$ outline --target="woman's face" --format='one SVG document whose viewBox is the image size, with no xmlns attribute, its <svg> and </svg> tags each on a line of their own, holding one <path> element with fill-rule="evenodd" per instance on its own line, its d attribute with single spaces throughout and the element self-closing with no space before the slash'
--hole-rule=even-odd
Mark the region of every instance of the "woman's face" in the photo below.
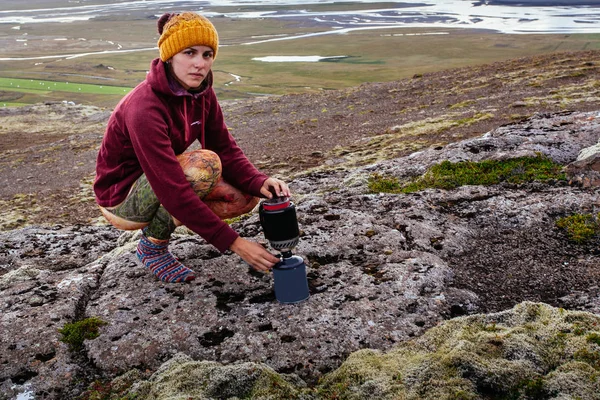
<svg viewBox="0 0 600 400">
<path fill-rule="evenodd" d="M 174 55 L 171 59 L 171 70 L 178 82 L 187 90 L 199 87 L 211 69 L 214 59 L 214 51 L 209 47 L 200 45 L 189 47 Z"/>
</svg>

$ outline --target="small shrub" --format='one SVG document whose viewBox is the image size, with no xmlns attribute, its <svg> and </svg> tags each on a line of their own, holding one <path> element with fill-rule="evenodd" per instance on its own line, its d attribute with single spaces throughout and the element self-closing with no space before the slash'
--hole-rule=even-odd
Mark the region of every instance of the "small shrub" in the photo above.
<svg viewBox="0 0 600 400">
<path fill-rule="evenodd" d="M 99 335 L 99 327 L 107 324 L 108 323 L 96 317 L 89 318 L 71 323 L 67 323 L 63 328 L 59 329 L 59 333 L 63 336 L 59 340 L 68 344 L 72 351 L 79 351 L 83 346 L 84 339 L 96 339 Z"/>
<path fill-rule="evenodd" d="M 586 331 L 585 328 L 580 326 L 581 325 L 575 324 L 574 325 L 573 331 L 574 335 L 579 336 L 583 335 Z"/>
<path fill-rule="evenodd" d="M 111 382 L 106 383 L 99 381 L 94 381 L 86 392 L 83 393 L 80 400 L 109 400 L 112 394 Z"/>
<path fill-rule="evenodd" d="M 575 214 L 570 216 L 564 217 L 557 220 L 556 225 L 558 227 L 565 230 L 569 239 L 577 243 L 583 243 L 589 240 L 597 234 L 600 229 L 600 227 L 596 219 L 590 214 Z"/>
</svg>

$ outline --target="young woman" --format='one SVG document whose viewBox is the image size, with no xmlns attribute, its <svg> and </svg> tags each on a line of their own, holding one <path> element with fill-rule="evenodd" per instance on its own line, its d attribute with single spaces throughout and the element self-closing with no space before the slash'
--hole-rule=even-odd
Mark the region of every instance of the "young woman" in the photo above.
<svg viewBox="0 0 600 400">
<path fill-rule="evenodd" d="M 227 130 L 221 109 L 212 86 L 213 79 L 211 68 L 218 52 L 218 37 L 215 27 L 203 16 L 190 12 L 178 14 L 165 14 L 158 21 L 159 38 L 158 43 L 160 57 L 153 60 L 147 78 L 121 100 L 111 115 L 98 156 L 94 189 L 97 201 L 104 216 L 117 228 L 127 230 L 142 229 L 142 236 L 137 248 L 137 255 L 142 264 L 164 282 L 183 282 L 195 279 L 195 273 L 175 259 L 168 249 L 170 235 L 178 225 L 184 225 L 223 252 L 230 249 L 257 270 L 267 271 L 280 260 L 259 244 L 242 238 L 222 220 L 248 212 L 258 203 L 258 197 L 289 196 L 289 189 L 285 182 L 262 174 L 252 165 Z M 196 141 L 202 149 L 185 152 Z"/>
</svg>

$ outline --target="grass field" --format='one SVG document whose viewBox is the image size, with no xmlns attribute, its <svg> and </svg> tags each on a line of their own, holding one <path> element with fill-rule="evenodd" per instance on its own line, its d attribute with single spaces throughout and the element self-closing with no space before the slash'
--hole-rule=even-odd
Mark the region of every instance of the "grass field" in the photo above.
<svg viewBox="0 0 600 400">
<path fill-rule="evenodd" d="M 260 42 L 280 35 L 297 36 L 318 31 L 308 23 L 279 19 L 238 19 L 221 17 L 212 19 L 219 32 L 221 45 L 214 66 L 216 91 L 221 100 L 347 88 L 367 82 L 391 81 L 440 70 L 490 63 L 519 57 L 565 51 L 600 49 L 600 34 L 543 35 L 539 34 L 509 35 L 480 30 L 411 28 L 355 31 L 345 34 L 330 34 L 286 40 Z M 0 106 L 36 103 L 42 101 L 69 101 L 113 108 L 125 92 L 144 79 L 150 62 L 159 53 L 155 48 L 158 37 L 155 19 L 147 18 L 123 19 L 49 24 L 30 24 L 18 30 L 0 25 L 0 42 L 3 58 L 27 57 L 31 59 L 0 61 Z M 269 56 L 346 56 L 335 61 L 321 62 L 263 62 L 252 59 Z M 34 58 L 56 55 L 76 55 L 80 53 L 93 53 L 83 57 Z M 116 49 L 125 50 L 144 49 L 148 51 L 92 54 Z"/>
<path fill-rule="evenodd" d="M 70 101 L 73 93 L 84 95 L 96 95 L 100 97 L 121 97 L 129 92 L 132 88 L 126 87 L 111 86 L 80 83 L 73 83 L 57 81 L 11 78 L 0 78 L 0 90 L 9 101 L 6 103 L 2 102 L 2 97 L 0 97 L 0 105 L 5 106 L 14 106 L 27 104 L 28 103 L 11 101 L 9 93 L 16 94 L 20 94 L 19 98 L 30 99 L 39 99 L 63 97 L 65 101 Z"/>
</svg>

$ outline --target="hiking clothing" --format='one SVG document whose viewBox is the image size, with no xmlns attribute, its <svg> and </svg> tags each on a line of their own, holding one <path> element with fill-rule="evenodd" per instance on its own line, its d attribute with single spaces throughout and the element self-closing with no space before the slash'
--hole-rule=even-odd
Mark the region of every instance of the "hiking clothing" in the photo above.
<svg viewBox="0 0 600 400">
<path fill-rule="evenodd" d="M 207 207 L 190 186 L 176 157 L 197 141 L 202 148 L 214 151 L 220 158 L 222 165 L 222 179 L 242 191 L 261 198 L 260 188 L 268 177 L 257 170 L 246 157 L 229 132 L 225 124 L 222 111 L 212 87 L 212 71 L 207 75 L 198 91 L 187 91 L 167 72 L 164 62 L 157 58 L 153 60 L 147 77 L 119 102 L 110 117 L 97 159 L 96 178 L 93 187 L 98 205 L 107 208 L 114 207 L 123 202 L 134 182 L 144 173 L 160 202 L 170 214 L 188 228 L 199 235 L 223 253 L 239 235 Z"/>
</svg>

